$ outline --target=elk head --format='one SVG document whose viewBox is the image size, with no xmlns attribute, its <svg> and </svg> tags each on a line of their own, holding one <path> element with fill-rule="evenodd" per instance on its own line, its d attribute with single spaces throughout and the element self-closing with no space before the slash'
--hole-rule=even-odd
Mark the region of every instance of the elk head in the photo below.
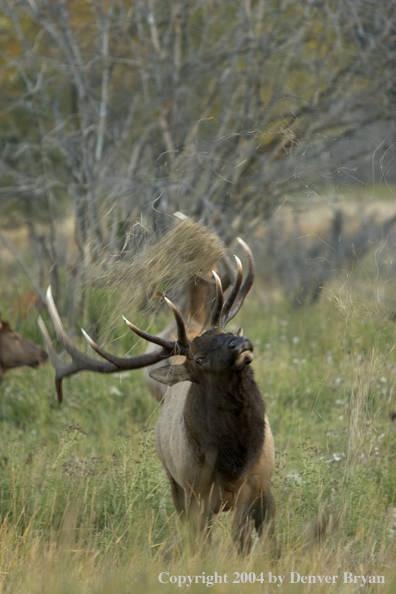
<svg viewBox="0 0 396 594">
<path fill-rule="evenodd" d="M 48 357 L 47 353 L 42 349 L 34 344 L 23 338 L 21 334 L 13 330 L 8 322 L 0 318 L 0 384 L 5 373 L 10 369 L 25 366 L 36 368 L 47 361 Z"/>
</svg>

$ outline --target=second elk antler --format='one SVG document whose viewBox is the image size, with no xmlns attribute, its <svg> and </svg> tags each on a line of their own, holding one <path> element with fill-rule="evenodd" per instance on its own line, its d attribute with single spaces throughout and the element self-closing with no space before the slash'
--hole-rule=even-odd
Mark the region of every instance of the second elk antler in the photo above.
<svg viewBox="0 0 396 594">
<path fill-rule="evenodd" d="M 165 297 L 165 301 L 170 305 L 175 316 L 178 332 L 178 337 L 176 341 L 172 341 L 148 334 L 135 326 L 124 317 L 125 323 L 139 336 L 163 348 L 137 357 L 118 357 L 109 353 L 96 344 L 82 328 L 82 333 L 92 348 L 105 360 L 101 360 L 88 356 L 77 348 L 67 335 L 64 329 L 52 297 L 51 289 L 49 286 L 46 296 L 48 309 L 59 341 L 73 360 L 69 363 L 63 363 L 53 349 L 52 342 L 42 318 L 38 317 L 38 324 L 44 339 L 51 362 L 55 370 L 55 383 L 58 401 L 61 404 L 63 400 L 63 392 L 62 383 L 63 379 L 71 376 L 81 371 L 90 371 L 107 374 L 123 371 L 142 368 L 157 363 L 174 355 L 186 354 L 188 349 L 188 340 L 186 336 L 183 321 L 175 306 Z"/>
<path fill-rule="evenodd" d="M 39 322 L 55 370 L 58 399 L 62 401 L 62 379 L 79 371 L 88 370 L 103 373 L 146 367 L 177 354 L 184 355 L 185 361 L 181 364 L 156 368 L 150 372 L 151 377 L 168 386 L 164 399 L 164 404 L 155 429 L 156 450 L 168 477 L 175 507 L 182 518 L 188 518 L 197 529 L 202 530 L 210 524 L 211 516 L 223 510 L 235 509 L 233 533 L 241 551 L 250 550 L 253 527 L 260 535 L 265 519 L 269 520 L 272 533 L 276 505 L 269 487 L 274 469 L 274 444 L 261 393 L 254 379 L 250 364 L 253 359 L 253 345 L 239 331 L 235 334 L 224 330 L 227 323 L 238 313 L 254 280 L 254 265 L 252 253 L 243 241 L 239 240 L 248 258 L 249 270 L 244 283 L 241 263 L 237 257 L 237 272 L 233 286 L 225 301 L 219 277 L 214 273 L 216 285 L 216 299 L 212 312 L 210 328 L 192 340 L 188 339 L 183 319 L 176 307 L 166 298 L 175 318 L 178 334 L 177 340 L 173 341 L 148 334 L 124 319 L 130 328 L 139 336 L 161 348 L 141 356 L 126 358 L 115 357 L 101 348 L 84 332 L 89 344 L 104 360 L 100 361 L 80 352 L 66 335 L 49 291 L 47 298 L 49 309 L 59 340 L 72 358 L 72 363 L 62 364 L 54 350 L 44 324 Z"/>
</svg>

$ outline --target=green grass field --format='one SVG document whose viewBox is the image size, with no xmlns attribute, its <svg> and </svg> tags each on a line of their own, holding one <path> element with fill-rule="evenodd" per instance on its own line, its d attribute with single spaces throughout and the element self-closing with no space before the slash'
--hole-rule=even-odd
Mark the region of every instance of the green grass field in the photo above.
<svg viewBox="0 0 396 594">
<path fill-rule="evenodd" d="M 375 304 L 370 304 L 348 291 L 330 287 L 316 307 L 292 309 L 285 303 L 272 303 L 257 283 L 235 323 L 242 326 L 255 347 L 254 371 L 265 400 L 277 450 L 273 490 L 277 503 L 277 552 L 258 540 L 247 558 L 237 557 L 230 535 L 230 514 L 222 514 L 216 519 L 212 544 L 193 548 L 174 512 L 169 486 L 154 449 L 153 430 L 159 410 L 147 391 L 141 370 L 110 377 L 84 373 L 65 382 L 65 402 L 60 408 L 54 398 L 53 371 L 49 364 L 40 370 L 20 369 L 8 373 L 0 389 L 0 593 L 33 594 L 167 592 L 187 591 L 182 576 L 200 576 L 187 590 L 195 592 L 207 591 L 208 576 L 222 576 L 223 583 L 212 586 L 215 592 L 312 592 L 319 588 L 328 592 L 360 592 L 363 581 L 343 583 L 358 575 L 379 583 L 370 583 L 370 592 L 392 593 L 396 584 L 396 467 L 396 423 L 390 419 L 395 410 L 395 323 Z M 34 310 L 14 323 L 27 337 L 41 343 Z M 2 316 L 12 309 L 11 285 L 2 287 Z M 122 344 L 106 345 L 123 355 L 134 339 L 123 332 Z M 333 583 L 303 583 L 304 576 L 319 576 Z M 270 575 L 284 577 L 282 585 L 267 582 Z"/>
</svg>

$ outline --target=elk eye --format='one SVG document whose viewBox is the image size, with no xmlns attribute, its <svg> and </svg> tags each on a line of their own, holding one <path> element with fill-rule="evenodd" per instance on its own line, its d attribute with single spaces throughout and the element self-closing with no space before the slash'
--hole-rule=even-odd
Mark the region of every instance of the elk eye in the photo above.
<svg viewBox="0 0 396 594">
<path fill-rule="evenodd" d="M 196 358 L 195 361 L 198 365 L 202 365 L 206 360 L 207 359 L 202 357 L 200 358 Z"/>
</svg>

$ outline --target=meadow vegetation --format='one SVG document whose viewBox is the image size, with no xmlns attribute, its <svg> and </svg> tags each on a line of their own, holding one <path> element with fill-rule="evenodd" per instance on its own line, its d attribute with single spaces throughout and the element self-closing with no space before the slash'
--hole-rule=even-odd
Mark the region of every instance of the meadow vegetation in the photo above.
<svg viewBox="0 0 396 594">
<path fill-rule="evenodd" d="M 238 558 L 230 537 L 230 514 L 220 514 L 214 526 L 212 543 L 192 548 L 182 524 L 175 515 L 168 482 L 154 451 L 153 431 L 159 407 L 149 394 L 141 371 L 105 376 L 83 373 L 65 382 L 65 402 L 60 408 L 56 402 L 51 366 L 36 370 L 22 368 L 9 373 L 0 388 L 0 592 L 35 594 L 161 592 L 186 591 L 175 584 L 158 582 L 161 571 L 168 576 L 228 574 L 228 584 L 215 584 L 215 592 L 278 591 L 276 584 L 267 583 L 268 572 L 285 577 L 281 590 L 297 593 L 321 588 L 333 592 L 359 592 L 362 584 L 343 584 L 343 571 L 366 576 L 385 576 L 385 584 L 371 585 L 371 592 L 391 593 L 395 589 L 396 487 L 395 458 L 396 453 L 395 350 L 395 324 L 391 307 L 381 307 L 334 281 L 315 307 L 292 309 L 287 300 L 273 300 L 258 281 L 235 322 L 255 344 L 254 372 L 265 399 L 277 450 L 273 490 L 277 503 L 277 550 L 257 540 L 250 556 Z M 29 289 L 24 278 L 16 275 L 13 281 L 1 287 L 1 313 L 13 322 L 15 296 Z M 17 320 L 18 328 L 29 339 L 41 343 L 35 311 L 29 310 Z M 120 325 L 107 347 L 124 355 L 137 340 Z M 339 576 L 334 584 L 289 584 L 292 570 L 302 575 Z M 264 583 L 233 584 L 234 571 L 265 577 Z M 372 257 L 361 267 L 365 278 L 375 278 Z M 150 323 L 152 332 L 165 326 L 165 313 Z M 207 591 L 206 584 L 192 584 L 191 592 Z M 142 312 L 136 322 L 147 328 L 148 317 Z M 101 309 L 99 292 L 92 297 L 92 305 Z M 391 296 L 391 282 L 385 286 Z"/>
<path fill-rule="evenodd" d="M 142 371 L 105 376 L 83 373 L 65 382 L 65 402 L 57 405 L 51 365 L 39 370 L 20 368 L 8 373 L 0 388 L 0 594 L 96 594 L 187 590 L 167 580 L 171 576 L 202 576 L 190 591 L 207 591 L 202 575 L 228 575 L 228 582 L 213 586 L 220 592 L 278 591 L 277 584 L 268 582 L 268 575 L 285 576 L 281 589 L 297 593 L 321 587 L 333 592 L 360 591 L 361 583 L 343 584 L 343 574 L 384 577 L 386 584 L 371 584 L 371 592 L 393 593 L 396 580 L 395 370 L 394 238 L 389 229 L 394 225 L 396 10 L 395 0 L 312 1 L 162 1 L 0 0 L 0 231 L 23 256 L 34 276 L 29 282 L 0 237 L 0 313 L 27 338 L 42 344 L 34 303 L 26 298 L 35 283 L 37 294 L 49 284 L 69 332 L 80 324 L 108 349 L 120 355 L 141 353 L 145 346 L 121 323 L 121 313 L 152 333 L 162 330 L 169 319 L 167 311 L 154 316 L 155 305 L 137 312 L 141 302 L 155 291 L 176 291 L 166 269 L 167 253 L 156 243 L 173 229 L 177 210 L 212 229 L 227 246 L 240 234 L 255 249 L 259 277 L 235 323 L 255 345 L 253 368 L 265 399 L 277 450 L 273 490 L 277 504 L 277 545 L 256 539 L 251 555 L 239 558 L 231 541 L 229 515 L 221 513 L 214 523 L 212 543 L 192 544 L 173 508 L 168 481 L 154 451 L 153 429 L 160 410 L 146 388 Z M 182 240 L 178 247 L 185 252 L 179 260 L 170 246 L 181 285 L 201 242 Z M 129 255 L 138 273 L 120 288 L 121 268 L 117 268 L 114 285 L 92 272 L 97 262 L 106 275 L 116 262 L 130 263 Z M 291 574 L 340 577 L 331 584 L 290 583 Z M 220 259 L 214 241 L 207 240 L 210 264 Z M 151 239 L 161 257 L 146 258 Z M 88 349 L 81 336 L 73 336 L 79 347 Z M 234 571 L 244 575 L 239 584 L 233 583 Z M 49 329 L 53 333 L 46 311 L 40 311 Z M 370 217 L 375 208 L 384 224 Z"/>
</svg>

